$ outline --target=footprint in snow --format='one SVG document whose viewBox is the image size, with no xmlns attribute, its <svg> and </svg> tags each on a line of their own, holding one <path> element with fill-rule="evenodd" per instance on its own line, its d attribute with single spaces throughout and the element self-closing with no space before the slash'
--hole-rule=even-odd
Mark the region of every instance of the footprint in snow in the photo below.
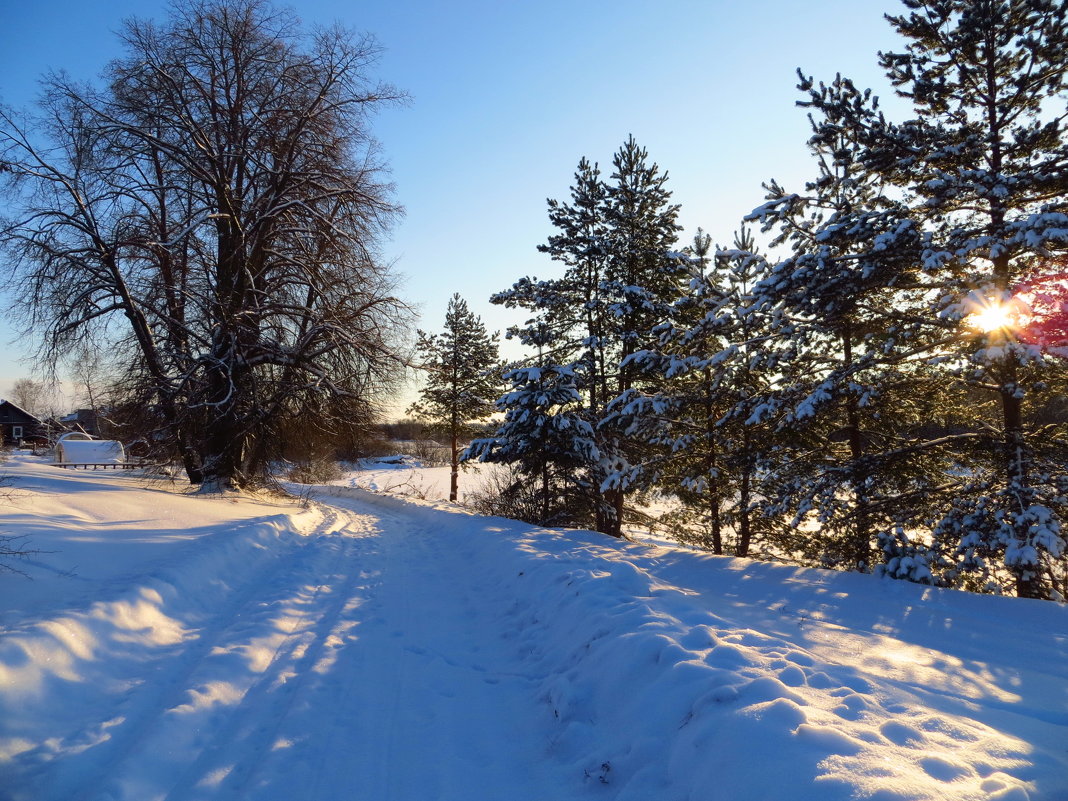
<svg viewBox="0 0 1068 801">
<path fill-rule="evenodd" d="M 906 745 L 910 743 L 922 743 L 925 738 L 918 730 L 909 725 L 896 721 L 891 720 L 883 724 L 880 728 L 880 732 L 885 738 L 898 745 Z"/>
<path fill-rule="evenodd" d="M 806 685 L 806 677 L 804 672 L 798 667 L 792 665 L 781 670 L 778 674 L 779 680 L 784 684 L 791 687 L 798 687 Z"/>
<path fill-rule="evenodd" d="M 944 782 L 951 782 L 959 778 L 970 775 L 972 772 L 968 767 L 953 763 L 941 757 L 935 756 L 922 758 L 919 764 L 928 775 L 937 780 Z"/>
</svg>

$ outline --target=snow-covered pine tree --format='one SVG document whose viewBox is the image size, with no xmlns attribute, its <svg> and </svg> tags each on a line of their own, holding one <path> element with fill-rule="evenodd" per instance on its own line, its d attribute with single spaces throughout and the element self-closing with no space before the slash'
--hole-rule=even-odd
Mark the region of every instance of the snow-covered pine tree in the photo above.
<svg viewBox="0 0 1068 801">
<path fill-rule="evenodd" d="M 919 480 L 882 496 L 869 480 L 849 480 L 864 515 L 851 515 L 859 547 L 863 520 L 896 524 L 896 536 L 883 539 L 893 573 L 924 574 L 923 555 L 951 562 L 938 579 L 974 589 L 1013 589 L 1021 596 L 1044 597 L 1066 574 L 1061 526 L 1066 509 L 1066 444 L 1063 429 L 1043 431 L 1031 411 L 1043 393 L 1064 382 L 1064 363 L 1046 355 L 1027 332 L 1026 320 L 1012 320 L 1003 307 L 1025 305 L 1053 268 L 1049 259 L 1068 245 L 1064 174 L 1068 174 L 1068 153 L 1061 112 L 1068 94 L 1068 12 L 1063 3 L 1040 0 L 903 0 L 908 13 L 887 18 L 907 42 L 904 53 L 880 53 L 880 62 L 899 94 L 913 103 L 914 119 L 891 125 L 845 80 L 810 92 L 809 104 L 820 118 L 813 144 L 823 144 L 835 167 L 849 163 L 853 173 L 820 179 L 830 188 L 839 183 L 849 196 L 867 185 L 879 190 L 822 222 L 806 222 L 796 237 L 814 236 L 808 257 L 784 263 L 773 287 L 779 298 L 817 321 L 853 297 L 862 298 L 878 324 L 874 331 L 840 315 L 830 338 L 840 341 L 839 376 L 857 386 L 841 396 L 847 425 L 837 433 L 849 446 L 850 474 L 895 474 Z M 783 193 L 759 213 L 786 217 L 797 198 Z M 812 394 L 811 411 L 834 401 L 837 380 Z M 924 521 L 933 525 L 931 549 L 906 540 L 922 531 Z M 931 481 L 932 453 L 946 462 L 940 483 Z M 793 286 L 813 302 L 790 300 Z M 927 425 L 899 420 L 910 411 Z M 879 442 L 889 434 L 899 441 L 893 448 Z M 876 457 L 893 471 L 876 470 Z M 842 322 L 850 324 L 851 336 L 843 337 Z M 875 415 L 879 398 L 887 408 Z"/>
<path fill-rule="evenodd" d="M 654 485 L 677 502 L 659 520 L 676 540 L 723 554 L 721 510 L 725 493 L 720 466 L 720 437 L 716 427 L 721 412 L 716 379 L 710 368 L 694 366 L 693 346 L 701 351 L 700 357 L 719 351 L 725 343 L 718 334 L 703 337 L 690 332 L 703 324 L 709 307 L 719 309 L 722 293 L 706 272 L 711 262 L 712 237 L 699 228 L 692 243 L 681 251 L 691 274 L 689 290 L 675 300 L 671 322 L 659 327 L 657 343 L 630 354 L 628 366 L 640 370 L 644 379 L 656 378 L 647 391 L 630 390 L 616 405 L 615 426 L 622 428 L 626 437 L 639 439 L 652 445 L 645 460 L 634 466 L 636 483 L 645 486 Z"/>
<path fill-rule="evenodd" d="M 616 375 L 616 389 L 622 393 L 636 381 L 640 371 L 621 363 L 629 356 L 654 337 L 653 329 L 670 318 L 673 305 L 685 289 L 690 276 L 683 261 L 674 250 L 681 227 L 677 221 L 680 206 L 670 203 L 671 193 L 666 187 L 668 176 L 656 163 L 649 163 L 648 153 L 630 136 L 613 157 L 614 171 L 605 189 L 605 285 L 610 332 L 619 350 L 619 365 Z"/>
<path fill-rule="evenodd" d="M 1026 340 L 1026 321 L 997 325 L 975 312 L 1009 303 L 1017 292 L 1026 304 L 1028 287 L 1042 282 L 1052 270 L 1051 257 L 1068 246 L 1068 145 L 1063 114 L 1068 97 L 1068 6 L 1058 0 L 903 0 L 908 13 L 887 18 L 907 43 L 903 52 L 880 53 L 880 62 L 901 96 L 912 102 L 914 119 L 874 130 L 864 159 L 868 168 L 906 193 L 913 216 L 930 236 L 921 262 L 925 273 L 945 276 L 941 315 L 957 324 L 956 376 L 964 381 L 969 400 L 983 399 L 972 427 L 993 434 L 962 466 L 970 479 L 936 528 L 937 541 L 957 560 L 959 571 L 993 579 L 1007 570 L 1018 596 L 1045 598 L 1065 571 L 1063 524 L 1068 508 L 1068 449 L 1063 426 L 1045 430 L 1031 414 L 1044 393 L 1064 381 L 1065 362 L 1050 358 Z"/>
<path fill-rule="evenodd" d="M 540 525 L 585 525 L 592 519 L 595 494 L 588 485 L 587 469 L 599 459 L 593 428 L 585 418 L 578 373 L 571 367 L 552 364 L 544 349 L 544 342 L 552 341 L 553 336 L 546 327 L 539 330 L 536 324 L 527 329 L 524 342 L 540 349 L 533 365 L 516 365 L 505 371 L 504 378 L 511 388 L 497 401 L 497 407 L 505 416 L 494 436 L 474 440 L 462 458 L 513 465 L 521 480 L 529 482 L 524 494 L 537 498 L 538 516 L 527 521 Z"/>
<path fill-rule="evenodd" d="M 655 162 L 650 164 L 647 151 L 630 136 L 613 157 L 614 171 L 606 188 L 605 279 L 603 283 L 608 312 L 605 336 L 615 350 L 613 383 L 616 394 L 599 423 L 603 479 L 601 487 L 608 505 L 607 532 L 620 537 L 626 496 L 642 473 L 636 466 L 649 458 L 650 441 L 628 434 L 629 422 L 618 417 L 618 410 L 625 407 L 635 393 L 641 393 L 642 368 L 629 357 L 643 348 L 657 344 L 659 328 L 670 321 L 675 301 L 684 293 L 689 277 L 686 261 L 675 249 L 680 226 L 677 221 L 679 205 L 670 203 L 671 193 L 666 186 L 668 176 Z"/>
<path fill-rule="evenodd" d="M 647 153 L 630 138 L 615 156 L 612 180 L 604 183 L 597 165 L 581 159 L 571 191 L 571 203 L 549 200 L 550 219 L 557 231 L 540 250 L 566 266 L 563 278 L 546 280 L 523 278 L 506 291 L 493 296 L 492 302 L 533 312 L 527 324 L 508 333 L 539 349 L 542 367 L 573 375 L 580 396 L 581 416 L 591 428 L 596 447 L 585 452 L 599 455 L 585 466 L 582 484 L 593 493 L 594 526 L 600 531 L 619 537 L 630 466 L 625 439 L 610 422 L 609 401 L 633 383 L 636 367 L 621 367 L 625 357 L 653 338 L 650 328 L 664 320 L 679 290 L 683 271 L 670 249 L 679 226 L 675 223 L 678 207 L 669 205 L 665 174 L 647 162 Z"/>
<path fill-rule="evenodd" d="M 544 280 L 524 276 L 509 289 L 491 296 L 491 302 L 511 308 L 522 308 L 533 315 L 524 325 L 511 328 L 507 334 L 538 353 L 532 363 L 538 370 L 537 381 L 530 381 L 531 375 L 511 374 L 514 387 L 499 403 L 506 416 L 513 405 L 518 409 L 516 422 L 528 419 L 521 410 L 531 403 L 539 410 L 535 416 L 576 415 L 587 424 L 593 438 L 610 391 L 608 377 L 613 353 L 604 335 L 606 308 L 604 290 L 605 188 L 598 165 L 581 158 L 570 191 L 570 203 L 548 199 L 549 219 L 557 230 L 539 250 L 565 266 L 563 277 Z M 566 448 L 551 447 L 534 459 L 556 459 L 568 465 L 572 520 L 605 531 L 607 515 L 598 488 L 602 479 L 598 474 L 600 449 L 594 447 L 584 452 L 598 456 L 575 465 Z M 529 443 L 521 429 L 506 424 L 496 439 L 494 453 L 515 455 L 527 446 L 506 447 L 503 437 L 515 436 Z M 547 397 L 538 383 L 544 379 L 554 387 Z M 553 470 L 539 466 L 537 474 L 543 478 Z M 565 401 L 564 395 L 573 390 L 577 395 Z M 533 399 L 526 396 L 526 389 L 537 394 Z M 582 519 L 583 511 L 592 513 L 588 519 Z"/>
<path fill-rule="evenodd" d="M 733 251 L 717 250 L 715 260 L 710 255 L 712 238 L 699 229 L 692 245 L 684 250 L 691 272 L 689 291 L 675 301 L 672 324 L 661 326 L 658 346 L 637 351 L 628 361 L 642 369 L 644 390 L 631 389 L 617 416 L 628 436 L 641 438 L 654 446 L 649 457 L 639 465 L 642 483 L 652 483 L 679 502 L 662 520 L 678 540 L 720 553 L 748 554 L 761 518 L 754 500 L 761 451 L 771 445 L 769 426 L 747 425 L 749 401 L 767 379 L 760 372 L 757 314 L 742 314 L 749 302 L 749 289 L 766 269 L 766 263 L 756 250 L 750 233 L 743 229 L 736 237 Z"/>
<path fill-rule="evenodd" d="M 460 441 L 469 437 L 476 431 L 471 424 L 492 415 L 502 385 L 500 371 L 497 333 L 490 335 L 479 317 L 472 313 L 459 294 L 454 294 L 448 304 L 443 332 L 439 334 L 418 333 L 417 350 L 422 359 L 421 368 L 427 372 L 427 380 L 418 400 L 409 408 L 409 413 L 427 421 L 432 429 L 443 432 L 450 444 L 450 501 L 456 502 L 458 498 L 458 477 L 460 465 Z"/>
<path fill-rule="evenodd" d="M 723 446 L 722 469 L 731 492 L 726 498 L 724 521 L 734 534 L 732 552 L 738 556 L 747 556 L 758 538 L 763 539 L 780 525 L 766 512 L 768 461 L 780 440 L 773 424 L 754 415 L 758 406 L 778 377 L 765 345 L 771 322 L 766 313 L 751 307 L 754 287 L 769 273 L 769 263 L 757 247 L 751 231 L 743 226 L 735 235 L 732 249 L 717 251 L 716 258 L 721 297 L 718 309 L 709 309 L 708 323 L 731 343 L 728 348 L 711 357 L 705 356 L 702 366 L 706 372 L 714 365 L 723 413 L 718 425 Z"/>
<path fill-rule="evenodd" d="M 842 78 L 818 87 L 802 76 L 800 88 L 808 93 L 812 131 L 809 146 L 818 163 L 818 177 L 800 194 L 787 193 L 771 182 L 768 202 L 748 216 L 777 231 L 773 246 L 788 245 L 793 253 L 773 266 L 753 290 L 749 313 L 774 320 L 770 333 L 762 333 L 764 357 L 779 377 L 750 412 L 752 422 L 774 421 L 782 436 L 768 464 L 764 501 L 768 515 L 793 517 L 785 547 L 810 561 L 852 569 L 870 570 L 880 558 L 878 546 L 897 541 L 897 532 L 915 528 L 936 486 L 947 466 L 939 457 L 952 440 L 925 440 L 917 435 L 921 422 L 930 418 L 941 388 L 923 362 L 937 354 L 945 337 L 944 324 L 928 312 L 928 297 L 937 284 L 917 272 L 922 240 L 905 207 L 885 194 L 878 178 L 865 168 L 858 132 L 883 125 L 873 97 Z M 920 565 L 914 577 L 929 578 Z"/>
<path fill-rule="evenodd" d="M 550 222 L 557 230 L 538 250 L 567 266 L 562 280 L 541 283 L 541 297 L 517 304 L 538 312 L 538 332 L 553 331 L 555 344 L 567 350 L 553 350 L 560 363 L 573 362 L 579 364 L 589 417 L 599 417 L 610 395 L 605 337 L 607 306 L 604 290 L 606 259 L 606 190 L 598 165 L 583 157 L 579 162 L 571 189 L 571 204 L 565 204 L 553 199 L 548 200 Z"/>
</svg>

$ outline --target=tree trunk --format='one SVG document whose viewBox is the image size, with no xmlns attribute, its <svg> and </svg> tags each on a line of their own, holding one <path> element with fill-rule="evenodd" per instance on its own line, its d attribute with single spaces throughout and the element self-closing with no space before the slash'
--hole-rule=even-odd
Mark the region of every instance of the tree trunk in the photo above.
<svg viewBox="0 0 1068 801">
<path fill-rule="evenodd" d="M 606 524 L 603 533 L 619 538 L 622 538 L 622 526 L 625 496 L 623 490 L 610 490 L 605 496 L 610 506 L 610 514 L 606 516 Z"/>
<path fill-rule="evenodd" d="M 599 530 L 613 537 L 621 538 L 625 504 L 626 491 L 617 488 L 604 493 L 603 497 L 608 507 L 608 514 L 605 515 L 604 524 Z M 624 368 L 620 367 L 617 393 L 621 395 L 632 387 L 630 372 L 634 367 Z M 628 342 L 624 342 L 620 358 L 621 365 L 634 350 L 632 344 Z M 617 441 L 616 448 L 620 447 Z"/>
<path fill-rule="evenodd" d="M 185 423 L 182 419 L 174 399 L 167 394 L 161 393 L 160 405 L 164 415 L 173 427 L 177 448 L 189 481 L 193 485 L 200 485 L 203 481 L 203 475 L 200 457 L 190 442 Z"/>
<path fill-rule="evenodd" d="M 1014 355 L 1007 354 L 1004 361 L 1005 373 L 1001 391 L 1004 435 L 1003 444 L 1007 486 L 1015 508 L 1025 508 L 1030 505 L 1028 494 L 1029 475 L 1027 446 L 1023 430 L 1023 399 L 1017 395 L 1017 364 Z M 1010 565 L 1015 579 L 1016 596 L 1024 598 L 1048 598 L 1047 592 L 1040 579 L 1039 565 Z M 1014 513 L 1015 527 L 1014 536 L 1020 544 L 1028 543 L 1030 536 L 1029 523 L 1020 515 Z"/>
<path fill-rule="evenodd" d="M 211 418 L 205 429 L 201 490 L 207 493 L 242 489 L 247 481 L 241 470 L 244 447 L 244 434 L 231 394 L 237 392 L 231 385 L 232 377 L 221 367 L 212 371 L 208 379 L 209 397 L 215 403 Z"/>
<path fill-rule="evenodd" d="M 1004 459 L 1008 493 L 1014 497 L 1013 507 L 1029 507 L 1028 491 L 1028 458 L 1023 428 L 1023 398 L 1018 382 L 1018 361 L 1015 353 L 1008 351 L 1001 360 L 1002 376 L 1000 393 L 1002 406 Z M 1001 174 L 1004 159 L 1001 122 L 996 89 L 996 66 L 993 56 L 996 46 L 989 34 L 986 43 L 987 122 L 990 129 L 990 169 L 995 174 Z M 1016 565 L 1010 566 L 1015 578 L 1016 590 L 1018 597 L 1041 598 L 1045 595 L 1039 579 L 1038 564 L 1028 566 Z M 1013 275 L 1009 255 L 1003 251 L 992 258 L 993 275 L 996 288 L 1004 295 L 1012 291 Z M 991 199 L 989 211 L 990 224 L 988 230 L 993 239 L 1002 235 L 1008 210 L 999 199 Z M 1029 524 L 1018 514 L 1014 514 L 1014 537 L 1020 545 L 1028 544 L 1030 537 Z"/>
<path fill-rule="evenodd" d="M 547 460 L 542 466 L 541 476 L 542 482 L 542 514 L 541 525 L 548 525 L 550 513 L 550 493 L 549 466 Z"/>
<path fill-rule="evenodd" d="M 706 473 L 708 477 L 709 497 L 708 504 L 709 520 L 713 554 L 723 554 L 721 508 L 722 504 L 715 425 L 716 413 L 711 392 L 712 372 L 707 368 L 703 371 L 706 391 L 704 400 L 705 410 L 705 432 L 707 445 L 706 458 Z"/>
<path fill-rule="evenodd" d="M 735 555 L 741 557 L 747 556 L 750 548 L 752 536 L 750 514 L 750 506 L 752 490 L 752 478 L 754 471 L 754 461 L 751 457 L 752 448 L 751 433 L 748 425 L 743 428 L 743 447 L 745 454 L 745 460 L 742 471 L 739 492 L 738 520 L 739 520 L 738 540 L 736 544 Z"/>
<path fill-rule="evenodd" d="M 251 401 L 253 394 L 248 377 L 248 368 L 239 363 L 240 355 L 249 353 L 256 336 L 255 303 L 250 297 L 253 290 L 244 239 L 239 223 L 240 217 L 238 206 L 232 199 L 226 179 L 220 178 L 215 189 L 215 199 L 219 213 L 216 220 L 218 287 L 215 305 L 216 324 L 211 351 L 213 365 L 208 369 L 205 397 L 212 418 L 206 427 L 203 466 L 203 491 L 241 490 L 249 481 L 243 470 L 247 435 L 239 401 Z"/>
<path fill-rule="evenodd" d="M 870 571 L 872 566 L 870 519 L 869 506 L 866 487 L 867 477 L 863 468 L 864 446 L 859 411 L 859 405 L 856 397 L 851 390 L 845 401 L 847 434 L 850 451 L 850 482 L 854 496 L 855 507 L 852 536 L 847 547 L 847 551 L 855 569 Z M 851 327 L 847 324 L 842 336 L 845 366 L 850 367 L 852 363 Z"/>
<path fill-rule="evenodd" d="M 454 503 L 457 501 L 458 495 L 459 452 L 458 443 L 458 437 L 454 428 L 451 438 L 451 459 L 450 464 L 451 468 L 450 479 L 450 491 L 449 500 Z"/>
</svg>

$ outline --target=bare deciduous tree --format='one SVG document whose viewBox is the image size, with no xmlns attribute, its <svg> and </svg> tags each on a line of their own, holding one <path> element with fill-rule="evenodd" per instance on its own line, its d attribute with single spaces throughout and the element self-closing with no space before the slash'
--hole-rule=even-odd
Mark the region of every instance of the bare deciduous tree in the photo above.
<svg viewBox="0 0 1068 801">
<path fill-rule="evenodd" d="M 48 407 L 53 404 L 53 398 L 54 394 L 51 387 L 46 382 L 24 378 L 15 381 L 11 387 L 9 400 L 25 411 L 39 417 L 46 414 Z"/>
<path fill-rule="evenodd" d="M 402 99 L 397 90 L 368 82 L 367 71 L 379 52 L 375 41 L 334 27 L 305 33 L 292 15 L 258 0 L 196 0 L 174 6 L 165 24 L 127 21 L 122 37 L 127 55 L 109 65 L 104 90 L 81 86 L 61 74 L 47 77 L 41 119 L 22 126 L 7 112 L 0 116 L 0 156 L 23 204 L 23 213 L 0 229 L 30 297 L 24 323 L 44 333 L 41 357 L 52 364 L 87 341 L 106 342 L 125 370 L 124 384 L 144 405 L 153 407 L 193 481 L 210 489 L 243 487 L 264 469 L 281 421 L 304 415 L 329 429 L 328 397 L 358 399 L 365 409 L 392 385 L 400 357 L 394 341 L 398 322 L 407 316 L 376 244 L 398 213 L 369 131 L 369 115 L 380 105 Z"/>
</svg>

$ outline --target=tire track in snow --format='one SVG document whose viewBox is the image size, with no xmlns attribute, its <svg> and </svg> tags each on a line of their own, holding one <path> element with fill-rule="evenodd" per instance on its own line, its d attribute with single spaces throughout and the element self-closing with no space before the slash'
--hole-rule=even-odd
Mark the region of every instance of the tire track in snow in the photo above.
<svg viewBox="0 0 1068 801">
<path fill-rule="evenodd" d="M 365 574 L 360 570 L 358 558 L 366 549 L 357 537 L 345 535 L 345 529 L 366 528 L 366 524 L 356 525 L 353 516 L 328 509 L 331 529 L 340 528 L 338 536 L 315 543 L 320 552 L 309 568 L 312 580 L 322 579 L 310 593 L 308 584 L 302 591 L 307 599 L 297 601 L 307 608 L 292 624 L 275 649 L 268 663 L 245 691 L 237 705 L 226 711 L 227 719 L 214 728 L 212 735 L 166 796 L 167 801 L 179 801 L 212 795 L 232 795 L 242 797 L 254 787 L 264 759 L 278 746 L 277 732 L 300 692 L 331 649 L 342 642 L 343 628 L 337 625 L 361 606 L 363 600 L 354 587 Z M 276 603 L 291 604 L 299 596 L 283 597 Z M 232 755 L 235 751 L 244 758 L 236 761 Z"/>
<path fill-rule="evenodd" d="M 329 719 L 307 704 L 296 704 L 281 733 L 293 739 L 304 738 L 283 768 L 246 797 L 251 799 L 304 798 L 355 798 L 394 801 L 431 798 L 497 801 L 521 789 L 523 798 L 559 798 L 560 777 L 550 777 L 544 759 L 545 742 L 536 734 L 536 720 L 543 718 L 532 679 L 525 676 L 503 628 L 505 597 L 497 585 L 487 585 L 479 573 L 471 539 L 440 525 L 443 518 L 425 519 L 417 506 L 400 513 L 356 501 L 331 499 L 347 511 L 375 513 L 381 530 L 374 566 L 379 579 L 368 595 L 358 636 L 339 652 L 333 676 L 322 677 L 320 703 L 327 698 Z"/>
<path fill-rule="evenodd" d="M 340 666 L 344 677 L 338 686 L 326 689 L 336 713 L 326 735 L 308 742 L 305 765 L 312 790 L 309 797 L 320 799 L 358 791 L 358 797 L 383 801 L 419 797 L 442 797 L 439 774 L 443 764 L 433 745 L 427 745 L 440 730 L 432 713 L 426 713 L 427 702 L 414 652 L 413 626 L 418 625 L 412 609 L 414 567 L 427 559 L 419 532 L 413 531 L 410 519 L 375 509 L 379 516 L 381 547 L 375 552 L 377 581 L 365 606 L 364 635 L 343 657 Z"/>
<path fill-rule="evenodd" d="M 199 626 L 199 634 L 193 642 L 179 646 L 171 655 L 160 655 L 142 668 L 150 680 L 131 689 L 117 708 L 109 711 L 122 722 L 109 728 L 109 737 L 94 748 L 67 759 L 57 767 L 42 790 L 47 798 L 93 801 L 99 798 L 147 798 L 158 788 L 139 785 L 123 786 L 124 772 L 132 764 L 143 765 L 145 747 L 170 712 L 183 706 L 195 688 L 192 679 L 204 661 L 225 644 L 234 631 L 241 631 L 261 608 L 263 587 L 285 586 L 290 575 L 306 573 L 308 563 L 318 555 L 314 546 L 317 540 L 336 523 L 336 514 L 332 512 L 318 524 L 305 541 L 274 555 L 269 564 L 245 580 L 231 600 Z M 174 745 L 163 747 L 163 753 L 174 753 Z"/>
</svg>

